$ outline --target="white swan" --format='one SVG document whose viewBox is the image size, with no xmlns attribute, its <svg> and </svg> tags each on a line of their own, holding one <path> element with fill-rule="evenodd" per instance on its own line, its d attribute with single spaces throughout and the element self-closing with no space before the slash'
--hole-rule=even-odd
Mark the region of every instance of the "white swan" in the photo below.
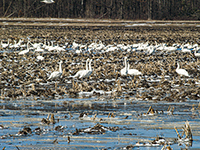
<svg viewBox="0 0 200 150">
<path fill-rule="evenodd" d="M 7 48 L 9 45 L 9 38 L 7 43 L 3 43 L 3 41 L 1 41 L 1 47 L 3 48 Z"/>
<path fill-rule="evenodd" d="M 128 58 L 126 57 L 124 57 L 124 60 L 125 66 L 122 70 L 121 68 L 121 72 L 120 70 L 122 76 L 123 76 L 127 75 L 128 71 L 126 59 Z"/>
<path fill-rule="evenodd" d="M 20 39 L 17 44 L 16 40 L 14 40 L 14 43 L 16 43 L 11 46 L 9 47 L 12 48 L 16 48 L 16 49 L 20 48 L 20 46 L 23 41 Z"/>
<path fill-rule="evenodd" d="M 139 70 L 135 69 L 129 69 L 129 62 L 128 64 L 128 68 L 127 71 L 128 69 L 127 73 L 130 75 L 142 75 L 142 74 Z"/>
<path fill-rule="evenodd" d="M 9 45 L 10 48 L 15 48 L 16 43 L 17 44 L 16 40 L 14 40 L 14 44 Z"/>
<path fill-rule="evenodd" d="M 65 49 L 59 46 L 58 42 L 56 46 L 55 45 L 55 50 L 57 50 L 57 52 L 64 51 L 65 51 Z"/>
<path fill-rule="evenodd" d="M 29 51 L 29 45 L 30 41 L 28 41 L 27 44 L 27 49 L 22 51 L 17 54 L 19 55 L 23 55 L 28 53 Z"/>
<path fill-rule="evenodd" d="M 57 49 L 55 47 L 53 41 L 51 41 L 51 45 L 52 44 L 51 46 L 49 42 L 48 41 L 48 46 L 46 46 L 46 49 L 49 51 L 53 51 Z"/>
<path fill-rule="evenodd" d="M 185 48 L 182 44 L 181 46 L 181 51 L 184 53 L 191 53 L 191 50 L 187 48 Z"/>
<path fill-rule="evenodd" d="M 74 49 L 74 50 L 79 48 L 81 46 L 79 44 L 74 41 L 73 41 L 72 45 L 72 49 Z"/>
<path fill-rule="evenodd" d="M 56 3 L 52 0 L 42 0 L 44 1 L 40 1 L 47 4 Z"/>
<path fill-rule="evenodd" d="M 200 53 L 195 52 L 199 49 L 198 48 L 197 46 L 195 49 L 194 47 L 194 56 L 196 57 L 200 57 Z"/>
<path fill-rule="evenodd" d="M 84 76 L 85 78 L 90 76 L 91 75 L 93 71 L 91 66 L 92 58 L 89 62 L 89 69 L 86 75 Z"/>
<path fill-rule="evenodd" d="M 37 56 L 36 58 L 41 61 L 45 60 L 44 59 L 44 57 L 42 56 Z"/>
<path fill-rule="evenodd" d="M 44 52 L 44 49 L 42 48 L 41 47 L 39 44 L 35 50 L 35 52 Z"/>
<path fill-rule="evenodd" d="M 51 73 L 51 74 L 47 80 L 54 79 L 55 79 L 59 78 L 62 74 L 62 68 L 61 63 L 62 65 L 62 59 L 59 64 L 59 71 L 55 71 Z"/>
<path fill-rule="evenodd" d="M 75 78 L 83 78 L 85 75 L 86 77 L 86 75 L 88 72 L 88 67 L 89 57 L 86 62 L 86 70 L 80 70 L 72 77 Z"/>
<path fill-rule="evenodd" d="M 179 63 L 177 61 L 177 67 L 176 71 L 179 75 L 183 76 L 182 75 L 189 77 L 189 73 L 184 69 L 179 69 Z"/>
</svg>

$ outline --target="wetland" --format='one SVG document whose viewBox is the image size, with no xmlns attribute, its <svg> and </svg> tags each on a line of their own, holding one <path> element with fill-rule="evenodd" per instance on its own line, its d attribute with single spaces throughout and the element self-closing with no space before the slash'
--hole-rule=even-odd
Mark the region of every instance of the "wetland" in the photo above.
<svg viewBox="0 0 200 150">
<path fill-rule="evenodd" d="M 1 34 L 0 38 L 2 42 L 0 52 L 0 87 L 1 91 L 0 104 L 0 147 L 7 149 L 96 149 L 170 149 L 198 149 L 200 145 L 200 129 L 199 125 L 200 95 L 200 68 L 198 52 L 200 41 L 200 22 L 184 21 L 132 21 L 110 20 L 58 19 L 9 19 L 1 18 L 0 27 Z M 74 78 L 75 74 L 86 67 L 88 57 L 91 61 L 91 74 L 85 78 Z M 140 71 L 141 75 L 121 75 L 121 71 L 125 66 L 125 56 L 130 67 Z M 59 61 L 61 61 L 62 75 L 55 79 L 48 79 L 51 73 L 59 70 Z M 187 70 L 189 76 L 180 75 L 176 72 L 178 62 L 181 69 Z M 29 50 L 21 55 L 20 51 Z"/>
</svg>

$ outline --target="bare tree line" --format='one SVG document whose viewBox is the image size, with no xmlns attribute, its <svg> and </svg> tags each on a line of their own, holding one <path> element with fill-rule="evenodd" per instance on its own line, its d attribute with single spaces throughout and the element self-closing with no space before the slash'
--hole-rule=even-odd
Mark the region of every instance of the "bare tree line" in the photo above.
<svg viewBox="0 0 200 150">
<path fill-rule="evenodd" d="M 0 5 L 0 17 L 32 17 L 41 18 L 45 17 L 60 18 L 84 18 L 107 19 L 141 19 L 170 20 L 174 20 L 178 19 L 185 20 L 200 20 L 200 0 L 55 0 L 55 3 L 51 4 L 47 4 L 40 2 L 42 0 L 1 0 Z"/>
</svg>

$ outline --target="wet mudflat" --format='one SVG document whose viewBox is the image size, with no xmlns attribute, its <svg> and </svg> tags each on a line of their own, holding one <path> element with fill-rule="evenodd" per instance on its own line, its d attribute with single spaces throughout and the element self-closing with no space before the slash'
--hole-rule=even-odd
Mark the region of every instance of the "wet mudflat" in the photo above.
<svg viewBox="0 0 200 150">
<path fill-rule="evenodd" d="M 50 24 L 45 22 L 40 23 L 36 22 L 21 22 L 17 25 L 13 22 L 4 20 L 1 24 L 1 39 L 5 45 L 10 38 L 9 47 L 1 47 L 0 57 L 1 61 L 1 84 L 0 123 L 1 127 L 0 132 L 1 141 L 0 146 L 7 149 L 58 149 L 139 149 L 158 149 L 169 146 L 174 149 L 186 148 L 193 149 L 200 147 L 199 107 L 199 60 L 198 56 L 199 34 L 199 22 L 189 22 L 176 24 L 167 22 L 143 22 L 136 23 L 102 22 L 97 26 L 95 22 L 91 25 L 78 24 L 76 20 L 70 25 L 63 21 Z M 92 72 L 89 77 L 83 78 L 74 77 L 79 70 L 84 69 L 88 58 L 92 60 L 91 64 Z M 121 75 L 121 71 L 125 66 L 125 56 L 131 68 L 137 69 L 142 73 L 139 75 Z M 62 76 L 54 80 L 48 78 L 53 71 L 59 71 L 59 61 L 62 60 Z M 189 139 L 182 130 L 186 125 L 187 120 L 190 126 L 193 140 Z M 178 64 L 189 72 L 189 76 L 179 75 L 176 71 Z M 19 53 L 26 49 L 31 48 L 27 53 L 20 55 Z M 21 40 L 20 45 L 14 45 Z M 36 56 L 41 56 L 45 59 L 40 59 Z M 182 138 L 178 137 L 177 130 Z M 28 41 L 32 44 L 27 45 Z"/>
</svg>

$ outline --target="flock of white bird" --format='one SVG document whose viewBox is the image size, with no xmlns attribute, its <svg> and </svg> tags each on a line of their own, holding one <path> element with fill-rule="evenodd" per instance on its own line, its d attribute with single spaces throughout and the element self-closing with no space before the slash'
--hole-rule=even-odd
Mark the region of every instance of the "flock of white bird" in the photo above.
<svg viewBox="0 0 200 150">
<path fill-rule="evenodd" d="M 48 4 L 56 3 L 53 1 L 55 0 L 42 0 L 41 2 Z"/>
<path fill-rule="evenodd" d="M 96 41 L 88 45 L 86 44 L 79 44 L 74 41 L 71 46 L 70 50 L 73 50 L 74 53 L 91 52 L 91 51 L 102 52 L 109 52 L 117 50 L 128 51 L 126 52 L 135 51 L 140 51 L 144 52 L 149 55 L 157 51 L 170 52 L 179 50 L 184 53 L 192 53 L 192 51 L 194 51 L 193 53 L 195 57 L 200 57 L 200 53 L 196 53 L 199 49 L 198 43 L 193 45 L 188 43 L 183 45 L 175 44 L 171 45 L 173 46 L 168 46 L 164 43 L 158 44 L 155 41 L 155 45 L 147 43 L 149 42 L 143 43 L 139 43 L 130 45 L 128 44 L 115 44 L 111 45 L 111 44 L 107 45 L 107 46 L 100 41 L 94 40 Z M 35 51 L 36 52 L 43 52 L 47 51 L 50 52 L 55 51 L 57 52 L 66 51 L 69 46 L 69 43 L 66 43 L 61 46 L 60 47 L 58 43 L 56 44 L 55 45 L 53 41 L 48 41 L 44 40 L 44 43 L 31 43 L 29 40 L 26 44 L 22 44 L 25 43 L 21 40 L 20 39 L 17 43 L 14 39 L 14 44 L 10 42 L 9 38 L 7 42 L 5 42 L 1 41 L 1 47 L 4 49 L 8 48 L 15 49 L 24 49 L 26 46 L 26 49 L 19 52 L 18 55 L 23 55 L 27 54 L 31 50 Z M 89 77 L 92 73 L 92 69 L 91 65 L 92 59 L 87 59 L 86 64 L 86 68 L 87 69 L 78 71 L 73 77 L 76 78 L 85 78 Z M 127 57 L 125 57 L 124 61 L 125 66 L 120 72 L 122 76 L 132 75 L 130 76 L 142 75 L 142 74 L 139 70 L 135 69 L 130 69 L 130 65 L 127 61 Z M 53 79 L 59 78 L 62 74 L 62 61 L 60 61 L 59 67 L 59 71 L 55 71 L 49 76 L 48 80 Z M 189 77 L 189 76 L 188 72 L 184 69 L 180 69 L 179 64 L 177 61 L 177 67 L 176 72 L 180 75 Z M 41 61 L 45 59 L 43 56 L 38 55 L 36 58 Z"/>
</svg>

